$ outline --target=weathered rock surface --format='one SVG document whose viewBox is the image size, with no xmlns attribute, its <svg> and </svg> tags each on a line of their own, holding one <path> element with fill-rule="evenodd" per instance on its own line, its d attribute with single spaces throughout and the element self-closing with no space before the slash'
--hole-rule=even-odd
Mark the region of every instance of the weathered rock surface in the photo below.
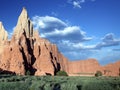
<svg viewBox="0 0 120 90">
<path fill-rule="evenodd" d="M 98 70 L 100 66 L 98 62 L 96 61 L 98 60 L 92 59 L 87 59 L 89 60 L 85 60 L 73 61 L 69 62 L 69 73 L 79 73 L 77 74 L 82 73 L 94 73 Z M 70 70 L 70 68 L 71 68 L 71 69 Z"/>
<path fill-rule="evenodd" d="M 115 63 L 110 64 L 103 66 L 100 65 L 97 60 L 93 59 L 87 59 L 89 60 L 85 60 L 73 61 L 69 62 L 68 66 L 69 64 L 69 75 L 72 76 L 94 76 L 96 72 L 97 71 L 101 71 L 104 76 L 119 76 L 120 74 L 120 61 L 119 61 Z"/>
<path fill-rule="evenodd" d="M 18 21 L 14 31 L 14 33 L 11 40 L 9 42 L 7 39 L 7 33 L 2 25 L 2 23 L 0 23 L 0 41 L 2 41 L 2 50 L 0 47 L 0 70 L 2 70 L 2 72 L 6 71 L 11 73 L 12 72 L 20 75 L 24 75 L 28 72 L 29 72 L 33 75 L 55 75 L 57 71 L 63 70 L 67 72 L 70 75 L 78 75 L 78 73 L 93 73 L 93 74 L 98 70 L 102 71 L 105 75 L 109 75 L 118 76 L 120 73 L 120 62 L 119 62 L 105 66 L 101 67 L 97 61 L 98 60 L 92 59 L 76 61 L 70 61 L 59 52 L 57 47 L 56 45 L 51 43 L 47 40 L 39 37 L 39 33 L 37 30 L 33 30 L 33 26 L 28 16 L 27 12 L 25 8 L 24 7 L 18 19 Z M 105 71 L 106 70 L 110 71 L 112 72 L 108 74 L 104 73 Z"/>
<path fill-rule="evenodd" d="M 18 39 L 19 39 L 20 36 L 23 32 L 24 29 L 27 37 L 28 38 L 29 38 L 33 36 L 33 26 L 28 16 L 27 12 L 25 8 L 24 7 L 18 19 L 18 21 L 14 31 L 15 38 Z"/>
<path fill-rule="evenodd" d="M 101 70 L 105 76 L 120 76 L 120 61 L 106 65 L 102 67 L 101 66 Z"/>
<path fill-rule="evenodd" d="M 2 26 L 2 22 L 0 22 L 0 42 L 8 39 L 8 34 L 6 30 L 5 31 L 3 24 Z"/>
<path fill-rule="evenodd" d="M 8 34 L 6 30 L 5 31 L 3 24 L 2 26 L 2 22 L 0 22 L 0 52 L 1 54 L 5 45 L 5 41 L 6 42 L 8 38 Z"/>
<path fill-rule="evenodd" d="M 34 33 L 33 30 L 33 26 L 31 22 L 28 17 L 27 12 L 25 8 L 24 7 L 18 19 L 18 22 L 13 35 L 11 41 L 7 41 L 7 43 L 3 49 L 3 51 L 0 55 L 0 68 L 7 71 L 11 71 L 16 73 L 17 74 L 23 75 L 28 71 L 29 71 L 34 75 L 45 75 L 50 74 L 48 75 L 53 75 L 58 71 L 60 70 L 60 65 L 58 61 L 57 61 L 58 59 L 56 55 L 56 58 L 54 53 L 56 48 L 57 49 L 56 45 L 51 44 L 48 40 L 40 38 L 38 32 L 34 30 Z"/>
</svg>

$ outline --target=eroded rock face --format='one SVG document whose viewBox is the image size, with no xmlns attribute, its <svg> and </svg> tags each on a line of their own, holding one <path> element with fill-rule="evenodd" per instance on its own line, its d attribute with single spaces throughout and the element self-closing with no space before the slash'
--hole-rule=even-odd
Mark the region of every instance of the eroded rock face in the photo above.
<svg viewBox="0 0 120 90">
<path fill-rule="evenodd" d="M 98 62 L 96 61 L 98 60 L 93 59 L 89 59 L 87 60 L 83 60 L 73 61 L 69 62 L 69 73 L 72 74 L 86 74 L 84 73 L 92 74 L 93 72 L 93 74 L 98 70 L 100 66 Z"/>
<path fill-rule="evenodd" d="M 1 55 L 0 64 L 0 68 L 2 68 L 4 70 L 15 72 L 17 74 L 24 75 L 25 74 L 24 59 L 22 53 L 21 54 L 22 47 L 16 44 L 14 45 L 10 44 L 10 46 L 8 46 L 4 47 L 4 50 L 2 54 Z"/>
<path fill-rule="evenodd" d="M 105 76 L 120 76 L 120 61 L 106 65 L 102 67 L 101 66 L 101 70 Z"/>
<path fill-rule="evenodd" d="M 56 69 L 59 69 L 58 66 L 57 62 L 58 63 L 60 63 L 56 60 L 59 58 L 55 57 L 55 54 L 52 49 L 54 48 L 54 45 L 52 44 L 48 41 L 47 40 L 38 38 L 38 40 L 37 38 L 34 44 L 34 54 L 36 58 L 36 63 L 35 61 L 34 66 L 37 70 L 42 71 L 43 71 L 47 74 L 49 74 L 54 75 L 56 71 L 59 71 Z"/>
<path fill-rule="evenodd" d="M 0 45 L 1 43 L 0 52 L 0 70 L 4 71 L 11 72 L 21 75 L 25 75 L 28 70 L 32 75 L 55 75 L 57 71 L 63 70 L 67 72 L 70 75 L 75 75 L 77 73 L 94 73 L 98 70 L 102 71 L 104 73 L 105 70 L 108 70 L 112 72 L 113 73 L 107 74 L 106 73 L 103 75 L 109 75 L 118 76 L 120 73 L 120 62 L 114 63 L 116 64 L 111 64 L 103 67 L 99 65 L 99 63 L 94 59 L 83 60 L 77 61 L 70 61 L 60 53 L 56 45 L 51 43 L 47 40 L 39 37 L 39 33 L 37 30 L 33 30 L 33 26 L 28 16 L 27 12 L 25 8 L 24 7 L 18 19 L 18 21 L 14 31 L 14 33 L 11 40 L 9 42 L 7 39 L 7 33 L 4 28 L 1 22 L 0 25 L 0 33 L 3 33 L 1 34 L 0 35 Z"/>
<path fill-rule="evenodd" d="M 53 50 L 54 50 L 54 45 L 56 48 L 56 45 L 51 44 L 48 40 L 40 38 L 39 35 L 40 34 L 36 31 L 33 32 L 32 24 L 28 17 L 27 12 L 25 8 L 23 8 L 23 10 L 18 19 L 18 22 L 11 40 L 3 49 L 3 53 L 0 54 L 0 68 L 7 71 L 11 71 L 16 73 L 17 74 L 23 75 L 28 71 L 29 71 L 34 75 L 53 75 L 57 72 L 56 71 L 60 70 L 60 67 L 58 70 L 58 64 L 57 57 L 55 58 Z"/>
<path fill-rule="evenodd" d="M 8 34 L 6 30 L 5 31 L 3 24 L 2 26 L 2 22 L 0 22 L 0 42 L 8 39 Z"/>
<path fill-rule="evenodd" d="M 29 38 L 33 36 L 33 26 L 29 18 L 28 19 L 28 15 L 27 12 L 25 8 L 24 7 L 18 19 L 18 21 L 14 31 L 15 38 L 18 39 L 19 39 L 20 36 L 23 32 L 25 30 L 27 38 Z"/>
<path fill-rule="evenodd" d="M 2 22 L 0 22 L 0 53 L 2 53 L 4 47 L 6 42 L 8 39 L 8 34 L 6 30 L 5 31 L 3 24 L 2 26 Z"/>
</svg>

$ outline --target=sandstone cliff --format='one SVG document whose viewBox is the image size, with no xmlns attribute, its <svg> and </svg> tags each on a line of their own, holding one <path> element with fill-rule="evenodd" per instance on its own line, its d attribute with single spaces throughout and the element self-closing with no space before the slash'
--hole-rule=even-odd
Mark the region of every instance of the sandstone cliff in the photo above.
<svg viewBox="0 0 120 90">
<path fill-rule="evenodd" d="M 7 40 L 8 36 L 8 34 L 6 30 L 5 31 L 3 24 L 2 26 L 2 22 L 0 22 L 0 42 L 6 40 Z"/>
<path fill-rule="evenodd" d="M 96 59 L 90 59 L 86 60 L 82 60 L 74 61 L 70 61 L 68 65 L 69 65 L 69 75 L 72 76 L 94 76 L 96 72 L 97 71 L 101 71 L 104 77 L 105 76 L 119 76 L 120 74 L 120 61 L 114 63 L 108 64 L 104 66 L 101 66 Z"/>
<path fill-rule="evenodd" d="M 6 30 L 5 31 L 3 24 L 2 26 L 2 22 L 0 22 L 0 55 L 3 51 L 3 49 L 8 38 L 8 34 Z"/>
<path fill-rule="evenodd" d="M 120 61 L 106 65 L 102 67 L 101 66 L 101 70 L 105 76 L 120 76 Z"/>
<path fill-rule="evenodd" d="M 69 69 L 72 68 L 74 69 L 69 70 L 69 73 L 75 74 L 79 73 L 77 74 L 82 73 L 94 73 L 98 70 L 100 66 L 98 62 L 96 61 L 98 60 L 92 59 L 87 59 L 89 60 L 85 60 L 73 61 L 69 62 Z"/>
<path fill-rule="evenodd" d="M 33 30 L 33 26 L 32 23 L 29 18 L 27 12 L 25 8 L 24 7 L 20 15 L 12 37 L 10 41 L 7 40 L 7 33 L 2 24 L 1 22 L 0 25 L 0 70 L 2 70 L 2 72 L 10 72 L 21 75 L 25 75 L 28 71 L 33 75 L 55 75 L 57 71 L 63 70 L 67 72 L 70 75 L 77 75 L 80 73 L 89 73 L 96 74 L 94 73 L 98 70 L 100 70 L 106 75 L 111 75 L 118 76 L 120 73 L 120 62 L 119 62 L 105 66 L 101 67 L 97 61 L 98 60 L 92 59 L 76 61 L 70 61 L 60 53 L 56 45 L 51 43 L 47 40 L 39 37 L 39 33 L 37 30 Z M 104 71 L 110 71 L 112 72 L 108 74 Z"/>
</svg>

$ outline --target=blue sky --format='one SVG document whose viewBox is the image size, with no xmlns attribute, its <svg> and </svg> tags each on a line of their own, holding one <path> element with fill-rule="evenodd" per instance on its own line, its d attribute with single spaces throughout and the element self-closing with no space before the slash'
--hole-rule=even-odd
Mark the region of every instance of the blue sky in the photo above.
<svg viewBox="0 0 120 90">
<path fill-rule="evenodd" d="M 103 65 L 120 60 L 120 0 L 0 0 L 0 21 L 2 21 L 5 28 L 9 33 L 11 35 L 15 26 L 17 22 L 18 17 L 21 13 L 22 7 L 26 7 L 27 10 L 30 18 L 34 24 L 34 28 L 39 30 L 40 31 L 40 35 L 41 37 L 49 39 L 49 40 L 57 45 L 59 49 L 65 56 L 71 60 L 78 60 L 90 58 L 95 58 Z"/>
</svg>

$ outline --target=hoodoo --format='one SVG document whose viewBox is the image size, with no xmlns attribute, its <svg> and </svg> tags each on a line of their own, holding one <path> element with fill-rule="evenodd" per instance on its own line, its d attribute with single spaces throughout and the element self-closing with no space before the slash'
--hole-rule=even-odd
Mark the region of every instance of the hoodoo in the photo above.
<svg viewBox="0 0 120 90">
<path fill-rule="evenodd" d="M 32 75 L 55 75 L 58 71 L 63 70 L 67 72 L 69 76 L 70 75 L 79 75 L 80 73 L 84 73 L 84 74 L 88 73 L 92 73 L 95 74 L 95 72 L 99 70 L 103 72 L 105 74 L 103 75 L 116 76 L 120 75 L 120 62 L 104 66 L 100 66 L 97 60 L 93 59 L 74 61 L 70 61 L 60 53 L 56 45 L 51 43 L 47 40 L 39 37 L 39 34 L 37 30 L 33 30 L 33 26 L 31 21 L 28 16 L 27 10 L 24 7 L 20 15 L 12 37 L 11 40 L 8 41 L 7 37 L 8 37 L 7 31 L 4 28 L 1 22 L 0 23 L 0 73 L 2 73 L 4 71 L 10 72 L 20 75 L 24 75 L 28 72 Z M 105 73 L 108 71 L 112 72 L 108 74 Z"/>
<path fill-rule="evenodd" d="M 2 26 L 2 22 L 0 22 L 0 42 L 4 41 L 8 39 L 8 34 L 6 30 L 5 31 L 3 24 Z"/>
<path fill-rule="evenodd" d="M 18 21 L 14 31 L 14 34 L 17 40 L 24 31 L 25 31 L 27 39 L 28 38 L 29 38 L 33 36 L 33 27 L 32 23 L 29 18 L 27 12 L 27 11 L 24 7 L 18 19 Z"/>
<path fill-rule="evenodd" d="M 0 24 L 0 55 L 2 53 L 5 43 L 6 42 L 8 38 L 8 34 L 6 30 L 5 30 L 3 25 L 1 21 Z"/>
</svg>

